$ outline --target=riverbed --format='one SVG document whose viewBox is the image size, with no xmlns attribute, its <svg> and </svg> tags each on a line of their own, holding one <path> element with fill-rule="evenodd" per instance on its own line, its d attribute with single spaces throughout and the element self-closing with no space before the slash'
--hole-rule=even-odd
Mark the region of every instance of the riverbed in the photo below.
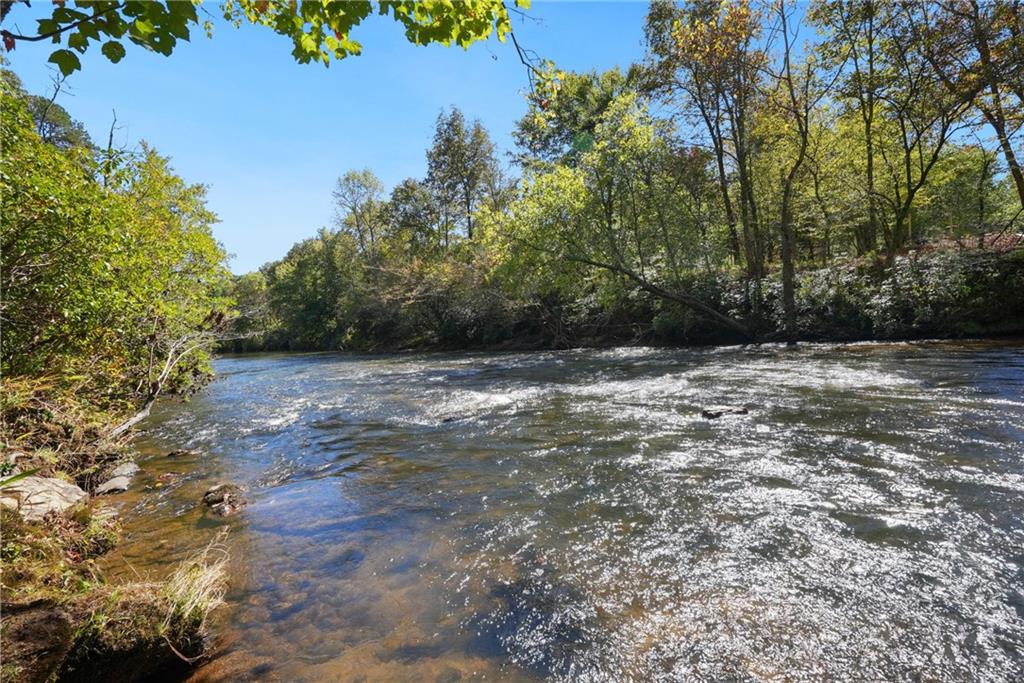
<svg viewBox="0 0 1024 683">
<path fill-rule="evenodd" d="M 365 356 L 333 354 L 224 357 L 215 362 L 218 379 L 189 402 L 160 404 L 138 441 L 143 471 L 133 491 L 111 499 L 121 508 L 127 539 L 105 562 L 116 578 L 158 577 L 227 527 L 232 561 L 228 602 L 213 618 L 220 656 L 192 674 L 192 680 L 368 681 L 1021 680 L 1024 676 L 1024 346 L 1017 342 L 773 346 L 675 350 L 642 348 L 491 354 Z M 215 519 L 199 503 L 204 490 L 220 480 L 245 486 L 249 506 L 228 520 Z M 713 403 L 746 406 L 750 413 L 705 420 L 700 409 Z M 168 459 L 166 451 L 193 448 L 198 454 Z"/>
</svg>

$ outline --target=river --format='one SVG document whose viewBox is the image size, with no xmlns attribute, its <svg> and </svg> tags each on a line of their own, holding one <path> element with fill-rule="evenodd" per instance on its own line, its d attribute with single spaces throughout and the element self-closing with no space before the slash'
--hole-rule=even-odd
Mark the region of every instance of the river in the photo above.
<svg viewBox="0 0 1024 683">
<path fill-rule="evenodd" d="M 118 497 L 128 536 L 106 562 L 117 578 L 157 577 L 228 526 L 232 563 L 228 602 L 212 619 L 222 654 L 192 675 L 192 680 L 369 681 L 1005 680 L 1024 679 L 1024 345 L 1009 343 L 918 343 L 668 350 L 643 348 L 492 354 L 363 356 L 326 354 L 225 357 L 215 363 L 218 379 L 188 403 L 161 403 L 138 442 L 143 470 L 134 491 Z M 219 480 L 246 487 L 249 506 L 227 522 L 210 516 L 199 502 L 206 488 Z M 700 408 L 719 403 L 749 406 L 750 414 L 704 419 Z M 172 448 L 196 448 L 201 455 L 166 458 Z"/>
</svg>

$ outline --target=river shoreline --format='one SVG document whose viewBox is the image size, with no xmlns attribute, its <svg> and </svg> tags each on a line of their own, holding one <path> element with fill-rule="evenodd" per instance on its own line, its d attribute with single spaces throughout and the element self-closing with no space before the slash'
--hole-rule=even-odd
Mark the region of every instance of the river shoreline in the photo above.
<svg viewBox="0 0 1024 683">
<path fill-rule="evenodd" d="M 371 357 L 397 357 L 413 354 L 443 354 L 450 355 L 465 354 L 516 353 L 623 349 L 695 350 L 750 349 L 791 346 L 785 339 L 763 339 L 756 341 L 735 341 L 731 343 L 672 343 L 664 341 L 608 337 L 586 340 L 567 346 L 554 346 L 520 340 L 480 346 L 451 346 L 432 344 L 403 347 L 388 347 L 286 350 L 282 349 L 222 350 L 217 353 L 216 358 L 245 358 L 269 354 L 296 355 L 346 354 Z M 897 337 L 801 338 L 794 343 L 797 347 L 818 346 L 853 346 L 866 345 L 879 346 L 913 344 L 958 344 L 983 346 L 989 344 L 1024 344 L 1024 323 L 1020 328 L 998 333 L 962 336 L 940 336 L 928 335 Z"/>
</svg>

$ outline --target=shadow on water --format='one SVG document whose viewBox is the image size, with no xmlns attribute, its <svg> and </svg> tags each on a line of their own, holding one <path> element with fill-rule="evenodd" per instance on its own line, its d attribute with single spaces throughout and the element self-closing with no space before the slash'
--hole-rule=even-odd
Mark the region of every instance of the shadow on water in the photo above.
<svg viewBox="0 0 1024 683">
<path fill-rule="evenodd" d="M 113 574 L 161 574 L 228 524 L 233 561 L 228 605 L 215 616 L 220 655 L 192 674 L 192 680 L 368 681 L 1007 680 L 1024 680 L 1024 350 L 1018 344 L 825 345 L 691 350 L 623 349 L 560 352 L 369 357 L 322 354 L 230 357 L 217 361 L 218 380 L 188 404 L 160 405 L 139 444 L 145 454 L 139 488 L 120 497 L 128 536 L 108 560 Z M 246 486 L 249 506 L 228 523 L 205 516 L 198 502 L 207 486 L 222 479 Z M 709 404 L 746 405 L 750 414 L 703 420 L 699 411 Z M 171 448 L 196 448 L 203 457 L 163 458 Z"/>
</svg>

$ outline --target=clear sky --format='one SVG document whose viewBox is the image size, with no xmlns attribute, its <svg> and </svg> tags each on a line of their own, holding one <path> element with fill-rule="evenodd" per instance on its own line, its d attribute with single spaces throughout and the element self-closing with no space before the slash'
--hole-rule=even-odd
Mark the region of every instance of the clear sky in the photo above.
<svg viewBox="0 0 1024 683">
<path fill-rule="evenodd" d="M 330 191 L 336 178 L 349 168 L 372 168 L 389 188 L 406 177 L 425 175 L 424 152 L 430 141 L 436 117 L 442 109 L 455 104 L 470 118 L 480 118 L 504 153 L 512 147 L 510 135 L 514 121 L 526 111 L 527 75 L 512 46 L 493 39 L 469 49 L 409 46 L 396 22 L 374 15 L 351 34 L 364 45 L 363 55 L 324 66 L 294 64 L 290 41 L 258 26 L 236 29 L 220 21 L 209 41 L 200 29 L 169 58 L 129 45 L 126 57 L 117 66 L 109 63 L 94 45 L 82 59 L 83 69 L 68 79 L 69 92 L 59 100 L 99 144 L 106 141 L 114 109 L 118 116 L 116 142 L 132 144 L 144 139 L 173 160 L 175 170 L 189 181 L 209 184 L 209 206 L 221 217 L 214 234 L 234 256 L 231 267 L 238 274 L 283 256 L 291 245 L 331 221 Z M 535 2 L 529 14 L 539 21 L 513 20 L 519 42 L 566 70 L 604 69 L 626 65 L 643 57 L 642 28 L 647 3 Z M 55 72 L 45 63 L 53 45 L 19 43 L 8 62 L 30 92 L 44 95 Z M 33 2 L 34 10 L 17 5 L 4 23 L 31 30 L 44 2 Z"/>
</svg>

